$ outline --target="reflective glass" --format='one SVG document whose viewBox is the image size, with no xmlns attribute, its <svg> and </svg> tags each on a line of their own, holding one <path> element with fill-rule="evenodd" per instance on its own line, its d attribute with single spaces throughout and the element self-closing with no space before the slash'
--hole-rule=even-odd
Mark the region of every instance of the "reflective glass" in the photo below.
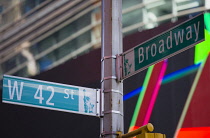
<svg viewBox="0 0 210 138">
<path fill-rule="evenodd" d="M 204 6 L 204 0 L 176 0 L 177 10 L 180 11 L 181 11 L 193 8 Z"/>
<path fill-rule="evenodd" d="M 139 23 L 143 21 L 143 14 L 142 9 L 137 9 L 139 10 L 135 10 L 124 14 L 123 15 L 122 21 L 123 27 L 127 27 L 137 23 Z"/>
<path fill-rule="evenodd" d="M 173 13 L 172 12 L 172 1 L 170 0 L 159 0 L 161 1 L 154 2 L 146 5 L 145 7 L 147 11 L 147 16 L 149 19 L 150 20 L 155 20 L 158 18 L 156 17 L 163 16 L 169 14 Z"/>
<path fill-rule="evenodd" d="M 122 0 L 122 9 L 124 9 L 128 8 L 132 6 L 136 6 L 134 5 L 139 4 L 143 2 L 143 0 Z"/>
<path fill-rule="evenodd" d="M 39 70 L 42 71 L 43 71 L 49 68 L 49 66 L 53 64 L 54 61 L 55 63 L 56 58 L 55 60 L 55 56 L 53 52 L 51 53 L 50 53 L 45 56 L 41 58 L 37 61 L 37 65 L 39 66 Z"/>
<path fill-rule="evenodd" d="M 25 57 L 20 53 L 16 55 L 6 61 L 2 63 L 2 69 L 4 73 L 8 72 L 9 70 L 13 69 L 17 66 L 21 64 L 22 64 L 27 61 Z"/>
</svg>

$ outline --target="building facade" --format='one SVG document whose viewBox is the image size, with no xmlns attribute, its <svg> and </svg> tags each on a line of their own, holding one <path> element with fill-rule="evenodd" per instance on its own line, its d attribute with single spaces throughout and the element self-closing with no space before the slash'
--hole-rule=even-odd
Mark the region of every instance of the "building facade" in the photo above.
<svg viewBox="0 0 210 138">
<path fill-rule="evenodd" d="M 36 0 L 32 1 L 28 0 L 11 0 L 13 1 L 2 0 L 0 4 L 1 8 L 0 23 L 0 33 L 1 37 L 0 44 L 0 54 L 1 62 L 0 60 L 1 78 L 3 74 L 17 75 L 27 77 L 36 75 L 41 72 L 57 66 L 71 59 L 100 47 L 101 21 L 101 2 L 96 0 L 84 1 L 77 0 L 79 1 L 64 0 L 60 1 L 44 0 Z M 192 16 L 196 13 L 208 10 L 210 6 L 207 1 L 201 0 L 188 1 L 154 0 L 147 1 L 139 0 L 133 0 L 131 1 L 123 0 L 123 19 L 122 23 L 124 36 L 137 32 L 156 27 L 165 22 L 176 22 L 180 16 Z"/>
<path fill-rule="evenodd" d="M 3 74 L 40 79 L 69 84 L 96 88 L 100 88 L 100 62 L 101 32 L 101 0 L 96 0 L 0 0 L 0 80 L 2 80 Z M 199 78 L 197 73 L 205 73 L 208 68 L 208 62 L 200 59 L 193 60 L 204 53 L 198 54 L 200 50 L 191 49 L 175 57 L 160 63 L 124 81 L 125 121 L 125 132 L 145 124 L 146 119 L 155 124 L 156 132 L 164 133 L 171 137 L 177 137 L 181 138 L 183 135 L 199 129 L 198 133 L 206 134 L 204 130 L 209 130 L 210 122 L 205 120 L 207 116 L 203 116 L 203 120 L 195 122 L 191 120 L 199 120 L 196 111 L 203 112 L 209 116 L 209 107 L 205 112 L 200 107 L 205 103 L 196 104 L 204 97 L 208 97 L 207 90 L 201 90 L 205 92 L 200 98 L 188 98 L 191 92 L 191 97 L 197 92 L 202 85 L 208 83 L 208 78 L 200 81 L 195 81 Z M 123 18 L 122 22 L 124 42 L 124 51 L 129 49 L 145 41 L 178 24 L 199 14 L 210 10 L 210 2 L 205 0 L 122 0 L 123 7 Z M 41 134 L 35 134 L 33 129 L 37 127 L 36 120 L 40 119 L 44 126 L 48 127 L 52 130 L 59 127 L 52 127 L 60 124 L 58 120 L 50 127 L 48 121 L 42 119 L 41 115 L 36 117 L 32 114 L 38 111 L 34 108 L 31 114 L 26 112 L 27 108 L 14 106 L 14 108 L 1 103 L 3 117 L 8 118 L 0 121 L 6 126 L 4 135 L 12 137 L 18 136 L 18 134 L 9 134 L 9 130 L 16 132 L 22 137 L 27 135 L 20 129 L 24 128 L 30 132 L 34 133 L 34 137 L 41 137 Z M 69 135 L 62 133 L 70 128 L 73 136 L 77 136 L 81 130 L 75 128 L 75 124 L 74 119 L 78 121 L 81 116 L 71 115 L 72 119 L 69 119 L 66 114 L 54 113 L 49 119 L 53 120 L 56 115 L 61 118 L 65 119 L 73 124 L 63 126 L 65 131 L 60 130 L 56 133 L 46 129 L 37 128 L 39 131 L 46 130 L 45 137 L 60 136 L 65 137 Z M 15 109 L 20 111 L 19 116 L 24 116 L 20 120 L 28 121 L 32 118 L 23 114 L 31 115 L 35 119 L 32 124 L 32 128 L 21 125 L 21 123 L 11 111 Z M 83 129 L 88 129 L 85 125 L 90 124 L 99 125 L 99 120 L 86 118 L 79 123 Z M 86 135 L 92 137 L 100 136 L 98 126 L 95 132 L 93 128 L 89 129 L 95 133 Z M 189 104 L 184 104 L 191 101 L 194 99 L 194 105 L 201 105 L 195 108 Z M 209 19 L 210 19 L 206 13 L 206 31 L 208 29 Z M 14 123 L 20 124 L 20 128 L 11 128 Z M 38 112 L 47 118 L 49 112 L 42 113 Z M 205 66 L 205 70 L 201 71 L 201 65 Z M 208 41 L 203 45 L 210 46 Z M 11 118 L 15 118 L 7 124 Z M 209 38 L 207 31 L 205 35 Z M 164 74 L 162 77 L 157 74 Z M 194 91 L 191 89 L 198 88 Z M 87 130 L 83 130 L 84 134 Z M 168 122 L 170 125 L 166 126 Z M 183 121 L 187 119 L 187 122 Z"/>
</svg>

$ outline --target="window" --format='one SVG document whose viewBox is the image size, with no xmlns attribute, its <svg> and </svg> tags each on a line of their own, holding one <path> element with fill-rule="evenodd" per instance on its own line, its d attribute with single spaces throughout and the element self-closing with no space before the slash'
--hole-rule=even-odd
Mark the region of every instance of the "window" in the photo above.
<svg viewBox="0 0 210 138">
<path fill-rule="evenodd" d="M 133 25 L 137 23 L 139 23 L 143 21 L 143 14 L 142 9 L 137 9 L 139 10 L 136 10 L 129 12 L 125 14 L 123 14 L 122 24 L 123 22 L 123 28 L 126 27 Z"/>
<path fill-rule="evenodd" d="M 3 11 L 3 7 L 4 6 L 0 5 L 0 15 Z"/>
<path fill-rule="evenodd" d="M 40 71 L 44 71 L 47 70 L 50 65 L 52 65 L 52 64 L 55 60 L 55 56 L 53 52 L 51 53 L 50 53 L 45 56 L 41 58 L 36 62 L 38 62 L 37 65 L 39 65 L 39 69 Z"/>
<path fill-rule="evenodd" d="M 48 49 L 52 46 L 57 43 L 57 36 L 58 35 L 54 34 L 50 36 L 35 44 L 31 47 L 30 46 L 30 51 L 35 55 L 37 55 L 44 51 Z"/>
<path fill-rule="evenodd" d="M 27 61 L 25 57 L 23 57 L 23 56 L 20 52 L 19 54 L 11 58 L 3 63 L 2 64 L 2 69 L 4 73 L 9 71 L 9 70 L 13 69 L 17 66 L 21 64 L 22 64 Z"/>
<path fill-rule="evenodd" d="M 23 3 L 23 9 L 22 7 L 23 12 L 22 10 L 23 14 L 24 14 L 30 11 L 34 8 L 41 4 L 43 2 L 47 0 L 25 0 Z"/>
<path fill-rule="evenodd" d="M 134 6 L 143 2 L 143 0 L 122 0 L 122 8 L 123 10 L 132 6 Z"/>
<path fill-rule="evenodd" d="M 177 8 L 178 11 L 182 11 L 188 9 L 199 7 L 204 6 L 204 0 L 192 0 L 188 1 L 184 0 L 176 0 Z"/>
</svg>

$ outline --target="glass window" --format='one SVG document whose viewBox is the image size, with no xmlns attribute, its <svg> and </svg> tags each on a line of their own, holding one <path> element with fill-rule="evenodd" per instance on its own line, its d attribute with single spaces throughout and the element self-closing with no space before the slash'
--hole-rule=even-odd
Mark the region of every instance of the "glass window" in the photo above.
<svg viewBox="0 0 210 138">
<path fill-rule="evenodd" d="M 17 66 L 17 61 L 15 57 L 14 57 L 12 58 L 11 58 L 7 61 L 3 63 L 2 62 L 2 67 L 4 71 L 5 72 L 6 72 L 14 68 L 15 68 L 16 64 Z"/>
<path fill-rule="evenodd" d="M 91 24 L 90 12 L 77 20 L 68 25 L 56 32 L 50 36 L 35 44 L 30 48 L 30 51 L 35 55 L 36 55 L 46 50 L 55 44 L 65 39 L 85 27 Z M 87 40 L 83 38 L 81 39 L 83 40 L 78 40 L 77 44 L 73 46 L 76 47 L 78 44 L 81 45 Z M 85 36 L 90 38 L 90 34 L 89 34 Z M 88 42 L 90 41 L 89 38 L 88 38 Z M 80 35 L 79 37 L 81 37 Z"/>
<path fill-rule="evenodd" d="M 75 34 L 85 27 L 91 24 L 91 12 L 88 13 L 81 17 L 77 20 L 64 27 L 50 36 L 35 44 L 30 48 L 30 51 L 35 55 L 37 55 L 44 51 L 48 49 L 52 46 L 59 43 L 60 42 L 74 34 Z M 57 60 L 58 60 L 64 57 L 70 53 L 74 51 L 80 47 L 86 44 L 91 42 L 91 32 L 89 31 L 87 31 L 69 42 L 58 48 L 53 51 L 45 56 L 39 59 L 37 62 L 41 71 L 45 70 Z"/>
<path fill-rule="evenodd" d="M 138 4 L 142 3 L 143 0 L 122 0 L 122 9 L 125 9 L 135 5 Z"/>
<path fill-rule="evenodd" d="M 69 42 L 57 49 L 55 51 L 56 58 L 57 60 L 61 59 L 75 50 L 76 50 L 77 46 L 76 48 L 77 44 L 77 42 L 75 39 Z"/>
<path fill-rule="evenodd" d="M 78 19 L 78 20 L 75 21 L 66 26 L 57 32 L 58 34 L 58 41 L 61 41 L 70 36 L 81 30 L 83 28 L 91 24 L 91 18 L 90 13 L 88 13 L 86 14 Z"/>
<path fill-rule="evenodd" d="M 35 44 L 30 47 L 30 52 L 34 54 L 32 55 L 36 55 L 39 54 L 38 49 L 38 43 Z"/>
<path fill-rule="evenodd" d="M 85 45 L 86 44 L 90 43 L 91 39 L 90 31 L 87 32 L 79 36 L 73 40 L 65 44 L 59 48 L 54 51 L 54 53 L 56 57 L 57 60 L 61 59 L 66 56 L 72 52 Z"/>
<path fill-rule="evenodd" d="M 126 27 L 130 26 L 134 24 L 139 23 L 143 21 L 142 9 L 137 9 L 139 10 L 136 10 L 129 12 L 125 14 L 123 14 L 122 20 L 123 28 Z"/>
<path fill-rule="evenodd" d="M 50 53 L 45 56 L 41 58 L 37 61 L 38 63 L 36 64 L 40 67 L 39 68 L 40 71 L 44 71 L 44 70 L 48 69 L 49 66 L 53 64 L 53 61 L 54 63 L 56 59 L 55 58 L 54 52 Z"/>
<path fill-rule="evenodd" d="M 88 31 L 78 37 L 76 38 L 77 42 L 77 46 L 78 48 L 82 46 L 91 42 L 91 33 L 92 32 Z"/>
<path fill-rule="evenodd" d="M 176 0 L 177 8 L 178 12 L 179 11 L 185 10 L 198 7 L 204 6 L 204 0 L 187 0 L 189 1 L 185 0 Z"/>
<path fill-rule="evenodd" d="M 3 7 L 4 6 L 0 5 L 0 15 L 3 11 Z"/>
<path fill-rule="evenodd" d="M 11 58 L 3 63 L 2 64 L 2 70 L 5 72 L 7 72 L 13 69 L 19 65 L 22 64 L 27 61 L 25 57 L 23 57 L 21 53 Z"/>
<path fill-rule="evenodd" d="M 26 13 L 30 11 L 34 8 L 39 5 L 43 2 L 47 0 L 24 0 L 23 4 L 22 8 L 23 6 L 22 11 L 24 13 Z"/>
<path fill-rule="evenodd" d="M 159 22 L 157 21 L 160 16 L 169 15 L 167 14 L 172 14 L 172 1 L 168 0 L 161 0 L 159 1 L 153 2 L 148 4 L 145 6 L 146 12 L 144 16 L 146 17 L 145 20 L 146 26 L 145 24 L 145 29 L 150 29 L 155 27 L 161 22 L 157 23 Z"/>
<path fill-rule="evenodd" d="M 28 74 L 27 67 L 26 67 L 22 69 L 13 74 L 15 76 L 26 77 L 30 76 Z"/>
<path fill-rule="evenodd" d="M 55 34 L 53 35 L 52 35 L 44 39 L 36 44 L 34 44 L 31 48 L 30 46 L 30 51 L 35 55 L 37 55 L 44 51 L 48 49 L 52 46 L 57 43 L 57 35 Z"/>
<path fill-rule="evenodd" d="M 18 63 L 21 64 L 27 61 L 27 60 L 21 53 L 17 55 Z"/>
<path fill-rule="evenodd" d="M 76 25 L 76 27 L 77 31 L 78 31 L 83 28 L 91 24 L 91 13 L 90 12 L 86 14 L 82 16 L 82 17 L 75 21 Z"/>
<path fill-rule="evenodd" d="M 52 46 L 57 43 L 56 36 L 57 35 L 52 35 L 43 40 L 38 43 L 38 48 L 39 52 L 42 52 L 46 50 Z"/>
<path fill-rule="evenodd" d="M 162 0 L 160 1 L 151 3 L 146 5 L 145 7 L 147 11 L 147 15 L 148 13 L 147 17 L 151 19 L 149 20 L 154 20 L 155 17 L 157 17 L 169 14 L 173 13 L 172 12 L 172 1 L 170 0 Z"/>
<path fill-rule="evenodd" d="M 76 32 L 76 23 L 74 22 L 66 26 L 60 30 L 58 32 L 58 41 L 61 41 L 70 36 Z"/>
</svg>

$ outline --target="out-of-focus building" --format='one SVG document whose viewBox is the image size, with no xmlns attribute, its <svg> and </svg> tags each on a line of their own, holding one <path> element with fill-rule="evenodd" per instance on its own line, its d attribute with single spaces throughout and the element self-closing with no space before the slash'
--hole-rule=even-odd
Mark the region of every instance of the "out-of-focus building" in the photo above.
<svg viewBox="0 0 210 138">
<path fill-rule="evenodd" d="M 4 74 L 25 77 L 30 77 L 68 83 L 79 84 L 84 84 L 89 87 L 100 87 L 100 59 L 96 60 L 95 57 L 100 57 L 101 37 L 101 0 L 0 0 L 0 80 L 2 80 Z M 201 50 L 200 55 L 197 49 L 190 49 L 185 53 L 158 64 L 134 76 L 130 79 L 124 81 L 125 119 L 125 132 L 136 128 L 142 125 L 146 117 L 154 124 L 157 131 L 168 134 L 169 137 L 176 137 L 181 138 L 187 135 L 191 136 L 193 135 L 198 136 L 209 131 L 210 121 L 205 122 L 206 116 L 210 114 L 210 109 L 207 107 L 204 113 L 203 103 L 208 104 L 207 100 L 202 100 L 203 97 L 208 97 L 207 90 L 210 88 L 202 86 L 208 83 L 209 78 L 201 79 L 207 74 L 210 61 L 204 63 L 202 58 L 202 64 L 199 59 L 194 62 L 194 57 L 205 55 Z M 122 9 L 123 18 L 122 22 L 124 42 L 124 50 L 127 50 L 176 25 L 201 13 L 210 11 L 210 0 L 122 0 Z M 74 127 L 76 118 L 73 114 L 72 124 L 67 127 L 63 126 L 65 130 L 72 129 L 72 133 L 81 132 Z M 207 31 L 210 27 L 206 25 L 210 23 L 210 14 L 206 16 L 205 21 Z M 5 128 L 5 133 L 12 128 L 12 120 Z M 204 92 L 203 94 L 193 97 L 198 91 Z M 5 121 L 8 115 L 14 116 L 4 111 Z M 206 41 L 210 39 L 209 34 L 206 30 Z M 87 71 L 85 79 L 83 76 L 85 71 L 81 72 L 82 68 Z M 200 45 L 210 46 L 209 41 L 206 42 Z M 200 48 L 207 50 L 204 52 L 209 53 L 210 48 Z M 201 112 L 205 114 L 200 118 L 204 120 L 198 119 Z M 46 121 L 43 126 L 51 127 Z M 68 71 L 73 76 L 67 76 Z M 87 128 L 91 130 L 98 126 Z M 189 104 L 192 100 L 194 107 Z M 58 130 L 65 137 L 62 130 Z M 92 64 L 90 59 L 97 63 Z M 96 77 L 91 73 L 97 73 Z M 77 83 L 82 80 L 85 83 Z M 157 75 L 165 74 L 161 77 Z M 201 89 L 196 89 L 198 85 Z M 3 105 L 5 110 L 7 105 Z M 15 121 L 22 125 L 16 119 Z M 80 124 L 86 121 L 82 120 Z M 48 133 L 55 133 L 49 131 Z M 204 64 L 206 65 L 203 70 Z M 35 132 L 31 129 L 29 130 Z"/>
<path fill-rule="evenodd" d="M 61 64 L 67 61 L 77 57 L 89 51 L 100 47 L 101 21 L 101 15 L 100 11 L 101 5 L 101 1 L 97 0 L 76 0 L 78 1 L 66 0 L 57 1 L 51 0 L 1 0 L 0 3 L 0 77 L 1 79 L 3 74 L 15 75 L 27 77 L 28 76 L 32 76 Z M 192 16 L 196 13 L 208 10 L 210 7 L 207 0 L 173 0 L 175 1 L 167 0 L 150 0 L 146 1 L 142 0 L 123 0 L 123 19 L 122 23 L 124 36 L 140 31 L 153 28 L 165 22 L 176 22 L 180 16 Z"/>
</svg>

